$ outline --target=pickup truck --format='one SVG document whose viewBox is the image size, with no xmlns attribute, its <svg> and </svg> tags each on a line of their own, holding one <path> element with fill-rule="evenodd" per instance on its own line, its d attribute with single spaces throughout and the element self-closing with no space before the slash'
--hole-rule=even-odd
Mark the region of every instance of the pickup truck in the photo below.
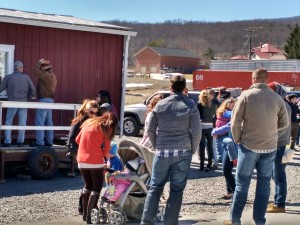
<svg viewBox="0 0 300 225">
<path fill-rule="evenodd" d="M 147 99 L 142 103 L 138 104 L 126 105 L 124 109 L 123 134 L 127 136 L 137 136 L 140 132 L 140 131 L 144 126 L 147 109 L 147 106 L 153 97 L 159 94 L 162 94 L 164 98 L 168 97 L 170 95 L 170 91 L 165 90 L 163 91 L 159 91 L 153 94 Z M 198 97 L 200 93 L 200 91 L 190 91 L 189 90 L 188 95 L 195 103 L 198 101 Z"/>
</svg>

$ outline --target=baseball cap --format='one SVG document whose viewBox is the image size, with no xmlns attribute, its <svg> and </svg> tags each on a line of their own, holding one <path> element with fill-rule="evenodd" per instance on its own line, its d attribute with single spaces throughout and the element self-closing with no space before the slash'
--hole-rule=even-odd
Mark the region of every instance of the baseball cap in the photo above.
<svg viewBox="0 0 300 225">
<path fill-rule="evenodd" d="M 22 68 L 23 67 L 23 63 L 20 61 L 16 61 L 14 64 L 14 68 Z"/>
</svg>

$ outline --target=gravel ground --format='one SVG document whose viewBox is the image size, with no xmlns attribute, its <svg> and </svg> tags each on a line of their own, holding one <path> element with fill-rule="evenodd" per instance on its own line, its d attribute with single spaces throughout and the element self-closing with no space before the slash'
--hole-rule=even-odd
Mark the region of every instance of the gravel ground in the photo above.
<svg viewBox="0 0 300 225">
<path fill-rule="evenodd" d="M 9 178 L 6 183 L 0 184 L 0 224 L 9 224 L 34 221 L 39 220 L 48 220 L 63 217 L 71 217 L 77 215 L 77 208 L 78 198 L 83 182 L 80 176 L 73 178 L 66 178 L 59 173 L 54 179 L 42 181 L 34 180 L 24 180 Z M 199 161 L 195 155 L 192 163 L 189 180 L 185 189 L 181 215 L 189 215 L 198 214 L 204 212 L 212 212 L 229 211 L 231 201 L 219 199 L 226 192 L 224 179 L 220 170 L 214 172 L 204 173 L 198 171 L 199 165 Z M 288 193 L 287 200 L 288 204 L 299 203 L 300 177 L 300 153 L 296 152 L 294 159 L 294 163 L 289 164 L 287 168 L 288 184 Z M 253 202 L 255 185 L 255 174 L 250 187 L 247 207 L 251 207 Z M 273 196 L 274 185 L 272 181 L 272 192 L 271 196 Z M 140 138 L 132 138 L 138 141 Z"/>
</svg>

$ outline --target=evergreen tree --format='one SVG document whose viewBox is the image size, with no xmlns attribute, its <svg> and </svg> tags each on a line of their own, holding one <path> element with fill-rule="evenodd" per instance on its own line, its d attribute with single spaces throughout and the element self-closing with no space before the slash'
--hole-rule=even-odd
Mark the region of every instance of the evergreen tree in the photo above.
<svg viewBox="0 0 300 225">
<path fill-rule="evenodd" d="M 300 27 L 296 24 L 293 30 L 290 34 L 284 47 L 285 53 L 285 57 L 286 55 L 287 59 L 300 59 Z"/>
<path fill-rule="evenodd" d="M 205 59 L 211 60 L 215 59 L 215 53 L 213 49 L 209 48 L 207 50 L 203 55 Z"/>
<path fill-rule="evenodd" d="M 206 52 L 204 54 L 203 52 L 203 57 L 205 68 L 209 68 L 210 61 L 215 59 L 215 53 L 213 49 L 212 48 L 208 48 Z"/>
</svg>

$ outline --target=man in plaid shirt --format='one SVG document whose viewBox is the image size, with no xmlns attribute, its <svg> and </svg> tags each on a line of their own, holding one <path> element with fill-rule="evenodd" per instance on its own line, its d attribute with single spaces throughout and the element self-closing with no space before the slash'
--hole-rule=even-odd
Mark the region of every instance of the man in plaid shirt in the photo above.
<svg viewBox="0 0 300 225">
<path fill-rule="evenodd" d="M 183 192 L 185 188 L 188 177 L 192 156 L 197 150 L 201 139 L 201 131 L 200 116 L 195 103 L 184 94 L 186 87 L 186 79 L 182 76 L 174 76 L 170 81 L 170 85 L 171 95 L 168 97 L 158 102 L 151 115 L 147 132 L 150 140 L 155 151 L 155 156 L 153 162 L 152 173 L 150 187 L 145 203 L 141 223 L 143 225 L 152 225 L 157 212 L 159 201 L 165 185 L 168 180 L 170 181 L 170 191 L 164 217 L 164 225 L 174 225 L 178 224 L 178 218 L 182 202 Z"/>
</svg>

